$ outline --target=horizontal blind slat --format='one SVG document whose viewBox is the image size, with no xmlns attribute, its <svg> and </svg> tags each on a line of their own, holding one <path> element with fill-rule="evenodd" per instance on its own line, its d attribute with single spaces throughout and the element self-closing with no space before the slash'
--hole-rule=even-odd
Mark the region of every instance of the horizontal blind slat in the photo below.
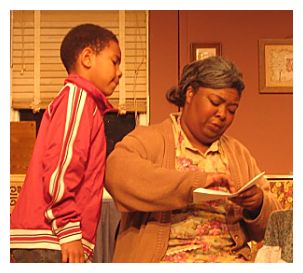
<svg viewBox="0 0 303 273">
<path fill-rule="evenodd" d="M 41 11 L 40 36 L 40 92 L 41 102 L 40 107 L 45 106 L 57 95 L 62 86 L 67 74 L 60 58 L 60 48 L 63 37 L 73 26 L 83 23 L 89 23 L 98 24 L 111 30 L 119 37 L 119 11 L 100 11 L 96 10 L 88 11 L 79 11 Z M 134 110 L 134 105 L 139 105 L 141 111 L 146 112 L 147 76 L 146 53 L 147 47 L 146 11 L 126 11 L 125 42 L 125 52 L 122 52 L 122 58 L 125 58 L 125 71 L 122 73 L 125 78 L 126 104 L 126 108 Z M 12 76 L 13 80 L 12 85 L 13 106 L 20 107 L 29 106 L 32 101 L 33 97 L 34 69 L 34 22 L 34 11 L 14 11 L 14 16 L 12 38 L 12 60 L 13 58 Z M 118 107 L 119 95 L 119 86 L 110 98 Z M 133 102 L 134 97 L 138 102 Z"/>
</svg>

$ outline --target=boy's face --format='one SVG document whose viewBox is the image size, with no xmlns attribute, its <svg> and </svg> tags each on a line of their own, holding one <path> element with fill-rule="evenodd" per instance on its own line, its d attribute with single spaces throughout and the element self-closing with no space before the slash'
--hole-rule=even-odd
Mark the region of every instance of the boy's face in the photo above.
<svg viewBox="0 0 303 273">
<path fill-rule="evenodd" d="M 121 59 L 121 53 L 119 45 L 115 41 L 110 41 L 108 45 L 104 48 L 97 54 L 94 54 L 91 60 L 91 66 L 88 72 L 88 76 L 90 81 L 106 96 L 110 96 L 114 91 L 116 87 L 119 83 L 119 79 L 121 78 L 122 74 L 119 68 L 120 63 Z"/>
</svg>

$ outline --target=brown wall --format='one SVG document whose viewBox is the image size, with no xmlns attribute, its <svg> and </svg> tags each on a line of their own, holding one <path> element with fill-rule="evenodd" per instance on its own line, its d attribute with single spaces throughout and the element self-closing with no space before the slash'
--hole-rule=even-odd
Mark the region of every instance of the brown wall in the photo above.
<svg viewBox="0 0 303 273">
<path fill-rule="evenodd" d="M 235 121 L 227 133 L 235 137 L 245 144 L 256 158 L 261 170 L 265 170 L 269 174 L 292 174 L 292 133 L 293 129 L 292 112 L 292 94 L 258 94 L 258 40 L 266 38 L 292 38 L 292 11 L 154 11 L 150 11 L 150 122 L 155 123 L 165 119 L 170 112 L 177 110 L 175 106 L 169 104 L 165 99 L 165 90 L 178 83 L 178 70 L 190 61 L 190 42 L 220 42 L 222 46 L 222 55 L 232 60 L 237 64 L 244 75 L 246 86 Z M 179 33 L 178 30 L 178 18 L 179 20 Z"/>
</svg>

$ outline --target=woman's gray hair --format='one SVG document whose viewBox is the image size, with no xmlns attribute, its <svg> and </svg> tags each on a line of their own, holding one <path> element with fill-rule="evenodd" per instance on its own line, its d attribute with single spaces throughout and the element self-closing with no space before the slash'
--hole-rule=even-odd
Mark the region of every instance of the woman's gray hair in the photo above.
<svg viewBox="0 0 303 273">
<path fill-rule="evenodd" d="M 182 77 L 179 83 L 179 85 L 174 87 L 167 91 L 166 97 L 168 101 L 180 107 L 183 107 L 185 103 L 186 93 L 188 87 L 191 86 L 195 93 L 200 87 L 216 89 L 229 88 L 235 88 L 238 92 L 240 96 L 245 87 L 243 79 L 242 74 L 238 69 L 235 64 L 219 56 L 214 56 L 201 60 L 195 61 L 184 66 L 182 73 Z"/>
</svg>

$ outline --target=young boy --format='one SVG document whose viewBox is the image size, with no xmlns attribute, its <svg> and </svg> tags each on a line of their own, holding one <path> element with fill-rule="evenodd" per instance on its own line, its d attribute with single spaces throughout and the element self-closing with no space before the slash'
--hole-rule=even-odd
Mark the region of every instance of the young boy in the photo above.
<svg viewBox="0 0 303 273">
<path fill-rule="evenodd" d="M 111 31 L 93 24 L 83 24 L 72 29 L 63 40 L 60 53 L 62 61 L 68 73 L 64 86 L 45 111 L 36 141 L 32 158 L 18 202 L 11 216 L 11 243 L 10 247 L 13 261 L 18 262 L 84 262 L 92 258 L 95 241 L 97 225 L 99 221 L 103 189 L 103 182 L 105 165 L 106 145 L 104 130 L 103 115 L 112 108 L 105 96 L 111 95 L 118 84 L 122 74 L 119 68 L 121 54 L 117 38 Z"/>
</svg>

